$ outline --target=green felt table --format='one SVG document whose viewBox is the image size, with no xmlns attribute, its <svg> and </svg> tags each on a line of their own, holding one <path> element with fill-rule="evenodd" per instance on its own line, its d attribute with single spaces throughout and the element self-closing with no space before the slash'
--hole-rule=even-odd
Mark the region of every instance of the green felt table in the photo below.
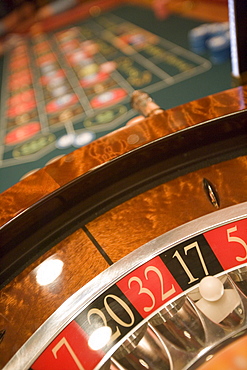
<svg viewBox="0 0 247 370">
<path fill-rule="evenodd" d="M 164 20 L 157 20 L 151 9 L 128 5 L 102 10 L 92 17 L 72 20 L 65 25 L 50 31 L 40 32 L 40 30 L 22 38 L 18 47 L 14 48 L 1 59 L 1 124 L 0 193 L 19 181 L 23 176 L 31 171 L 41 168 L 54 158 L 61 156 L 126 125 L 129 120 L 138 114 L 130 107 L 130 97 L 133 91 L 140 89 L 147 91 L 164 110 L 231 88 L 231 70 L 230 59 L 220 64 L 212 63 L 209 51 L 200 56 L 191 51 L 187 32 L 203 23 L 198 21 L 173 15 Z M 63 80 L 67 90 L 58 96 L 52 95 L 51 87 L 44 81 L 45 63 L 55 65 L 56 69 L 55 82 Z M 29 77 L 29 81 L 21 80 L 26 73 Z"/>
</svg>

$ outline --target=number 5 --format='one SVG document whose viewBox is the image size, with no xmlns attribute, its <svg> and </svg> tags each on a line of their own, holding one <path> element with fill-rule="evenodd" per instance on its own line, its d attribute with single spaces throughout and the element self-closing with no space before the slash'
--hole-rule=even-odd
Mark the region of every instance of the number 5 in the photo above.
<svg viewBox="0 0 247 370">
<path fill-rule="evenodd" d="M 227 229 L 227 236 L 228 242 L 236 242 L 240 244 L 244 247 L 246 254 L 245 252 L 245 257 L 236 257 L 236 260 L 240 262 L 241 262 L 247 259 L 247 246 L 246 242 L 242 239 L 236 236 L 231 236 L 230 234 L 237 231 L 237 226 L 234 226 L 234 227 Z"/>
</svg>

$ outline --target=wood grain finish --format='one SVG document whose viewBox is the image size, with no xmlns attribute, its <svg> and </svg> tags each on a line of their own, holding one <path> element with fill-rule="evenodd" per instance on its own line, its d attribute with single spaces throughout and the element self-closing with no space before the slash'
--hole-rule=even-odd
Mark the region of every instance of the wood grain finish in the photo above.
<svg viewBox="0 0 247 370">
<path fill-rule="evenodd" d="M 1 199 L 0 212 L 1 212 L 0 219 L 0 225 L 2 225 L 29 207 L 33 204 L 60 187 L 60 185 L 47 173 L 45 169 L 42 169 L 37 172 L 20 182 L 19 182 L 9 189 L 0 195 Z"/>
<path fill-rule="evenodd" d="M 247 170 L 247 157 L 240 157 L 184 175 L 148 191 L 116 207 L 89 223 L 86 226 L 114 262 L 155 237 L 185 222 L 215 211 L 202 189 L 202 179 L 205 177 L 213 183 L 219 194 L 222 208 L 247 200 L 246 182 Z M 240 87 L 173 108 L 148 118 L 141 122 L 120 129 L 66 156 L 44 168 L 17 184 L 0 195 L 0 224 L 3 225 L 36 202 L 40 201 L 48 194 L 98 166 L 119 156 L 154 140 L 207 120 L 245 109 L 247 104 L 247 87 Z M 0 345 L 0 368 L 4 365 L 41 324 L 70 296 L 94 277 L 107 268 L 107 263 L 83 231 L 79 229 L 66 239 L 56 245 L 24 270 L 12 281 L 1 290 L 0 301 L 0 330 L 7 330 Z M 35 278 L 38 267 L 46 258 L 62 258 L 64 265 L 63 274 L 58 279 L 56 284 L 45 287 L 38 286 Z"/>
<path fill-rule="evenodd" d="M 220 200 L 221 209 L 236 204 L 247 201 L 247 188 L 241 185 L 247 183 L 247 157 L 241 157 L 228 161 L 181 176 L 135 197 L 111 210 L 101 216 L 88 224 L 87 227 L 114 263 L 139 247 L 170 230 L 185 223 L 207 214 L 214 212 L 217 210 L 208 199 L 203 188 L 203 178 L 207 178 L 214 186 L 219 196 Z"/>
<path fill-rule="evenodd" d="M 34 174 L 4 192 L 0 196 L 0 225 L 4 224 L 23 210 L 29 207 L 32 203 L 36 202 L 55 189 L 62 186 L 92 169 L 112 159 L 154 140 L 180 130 L 214 118 L 236 112 L 247 108 L 247 87 L 241 87 L 240 87 L 206 97 L 168 110 L 154 116 L 147 118 L 141 122 L 117 130 L 63 157 L 57 161 L 38 171 Z M 44 184 L 44 188 L 40 188 L 40 184 Z"/>
<path fill-rule="evenodd" d="M 0 297 L 0 329 L 4 328 L 6 333 L 0 347 L 1 354 L 0 359 L 0 369 L 4 365 L 25 342 L 54 311 L 67 299 L 80 288 L 109 266 L 82 230 L 79 229 L 69 237 L 59 243 L 16 277 L 13 281 L 2 289 Z M 39 285 L 36 280 L 37 273 L 39 265 L 49 259 L 58 259 L 64 262 L 63 272 L 54 283 L 44 286 Z"/>
</svg>

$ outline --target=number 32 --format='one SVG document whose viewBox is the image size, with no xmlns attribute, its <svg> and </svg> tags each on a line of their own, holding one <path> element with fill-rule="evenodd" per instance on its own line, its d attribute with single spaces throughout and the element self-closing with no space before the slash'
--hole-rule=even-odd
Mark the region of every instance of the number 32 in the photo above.
<svg viewBox="0 0 247 370">
<path fill-rule="evenodd" d="M 148 289 L 144 287 L 143 286 L 143 281 L 138 277 L 134 276 L 129 279 L 128 284 L 128 288 L 131 289 L 131 284 L 134 282 L 138 283 L 140 289 L 139 290 L 138 295 L 142 294 L 146 294 L 150 297 L 151 301 L 151 306 L 144 307 L 144 312 L 149 312 L 155 307 L 156 299 L 153 293 Z M 151 271 L 157 274 L 158 277 L 160 282 L 161 288 L 161 300 L 164 301 L 172 295 L 175 291 L 174 285 L 172 285 L 171 289 L 165 293 L 164 288 L 164 284 L 163 277 L 159 269 L 154 266 L 148 266 L 144 271 L 144 275 L 146 280 L 148 280 L 148 275 Z"/>
</svg>

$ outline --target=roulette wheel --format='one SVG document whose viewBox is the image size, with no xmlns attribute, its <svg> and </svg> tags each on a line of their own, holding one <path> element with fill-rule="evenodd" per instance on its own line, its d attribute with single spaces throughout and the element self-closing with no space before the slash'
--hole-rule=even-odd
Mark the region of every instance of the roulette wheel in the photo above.
<svg viewBox="0 0 247 370">
<path fill-rule="evenodd" d="M 247 361 L 231 347 L 236 345 L 237 351 L 246 346 L 247 310 L 247 262 L 246 208 L 247 192 L 245 184 L 247 175 L 246 138 L 246 87 L 239 87 L 149 116 L 141 121 L 112 133 L 64 157 L 31 175 L 1 195 L 1 308 L 0 325 L 2 358 L 1 365 L 3 369 L 79 369 L 83 370 L 104 369 L 124 370 L 129 369 L 177 369 L 212 368 L 223 351 L 234 352 L 236 358 Z"/>
</svg>

